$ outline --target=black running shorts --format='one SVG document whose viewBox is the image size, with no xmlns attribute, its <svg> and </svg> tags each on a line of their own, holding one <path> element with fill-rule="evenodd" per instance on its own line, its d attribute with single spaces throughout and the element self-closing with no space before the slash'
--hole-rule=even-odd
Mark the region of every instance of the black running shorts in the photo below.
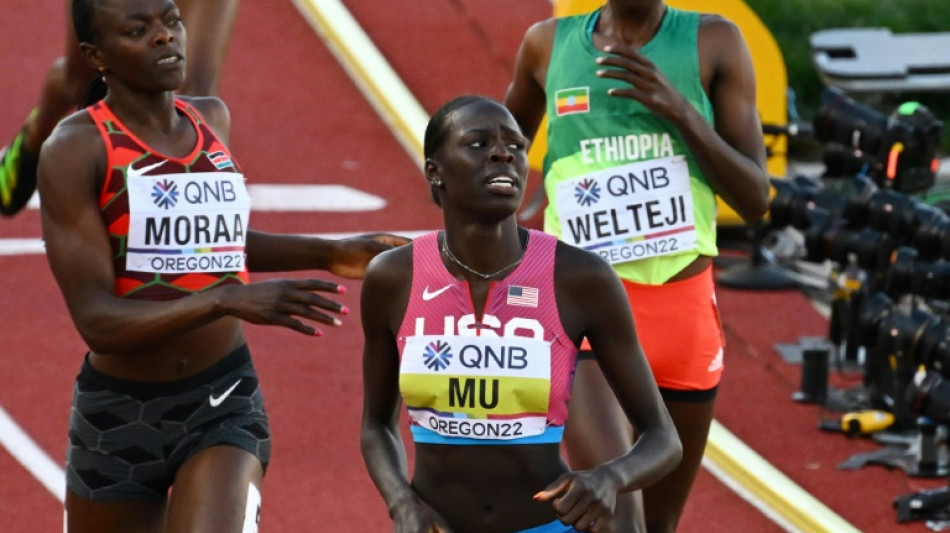
<svg viewBox="0 0 950 533">
<path fill-rule="evenodd" d="M 68 489 L 86 499 L 97 501 L 153 501 L 165 498 L 177 470 L 188 458 L 209 447 L 220 445 L 236 446 L 256 456 L 265 468 L 270 457 L 270 432 L 262 395 L 248 349 L 243 346 L 204 371 L 181 380 L 161 383 L 136 382 L 117 379 L 98 372 L 88 363 L 88 355 L 75 382 L 69 428 L 66 476 Z"/>
</svg>

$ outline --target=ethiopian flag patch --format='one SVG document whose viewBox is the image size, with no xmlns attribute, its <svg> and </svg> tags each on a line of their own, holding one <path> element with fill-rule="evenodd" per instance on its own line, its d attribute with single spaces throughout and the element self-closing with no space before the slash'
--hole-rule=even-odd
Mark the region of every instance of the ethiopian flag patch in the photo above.
<svg viewBox="0 0 950 533">
<path fill-rule="evenodd" d="M 589 98 L 589 87 L 579 87 L 575 88 L 563 89 L 556 91 L 555 95 L 556 103 L 556 115 L 560 116 L 577 113 L 586 113 L 590 111 Z"/>
</svg>

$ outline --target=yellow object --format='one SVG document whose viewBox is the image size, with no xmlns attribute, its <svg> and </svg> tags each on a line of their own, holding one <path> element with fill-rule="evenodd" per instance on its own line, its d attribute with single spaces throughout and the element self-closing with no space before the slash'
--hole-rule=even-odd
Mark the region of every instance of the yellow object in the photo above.
<svg viewBox="0 0 950 533">
<path fill-rule="evenodd" d="M 841 430 L 845 433 L 853 435 L 866 435 L 883 430 L 893 425 L 895 421 L 895 417 L 893 413 L 887 411 L 877 410 L 864 410 L 856 412 L 848 413 L 841 417 Z"/>
<path fill-rule="evenodd" d="M 665 0 L 668 5 L 681 9 L 721 15 L 735 23 L 741 30 L 750 50 L 756 76 L 757 90 L 757 105 L 762 123 L 783 126 L 787 125 L 787 74 L 784 59 L 774 38 L 756 14 L 741 0 L 718 0 L 714 2 L 703 0 Z M 772 152 L 767 162 L 767 169 L 770 175 L 784 177 L 787 171 L 787 140 L 783 135 L 765 139 Z M 605 4 L 605 0 L 554 0 L 553 15 L 557 17 L 590 12 Z M 547 148 L 546 141 L 547 118 L 542 121 L 529 152 L 529 158 L 532 168 L 540 171 Z M 722 225 L 743 225 L 741 217 L 720 199 L 717 222 Z"/>
</svg>

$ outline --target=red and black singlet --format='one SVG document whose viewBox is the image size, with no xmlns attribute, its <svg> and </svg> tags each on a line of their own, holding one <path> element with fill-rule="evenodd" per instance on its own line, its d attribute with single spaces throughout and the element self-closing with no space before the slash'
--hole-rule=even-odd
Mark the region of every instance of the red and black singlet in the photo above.
<svg viewBox="0 0 950 533">
<path fill-rule="evenodd" d="M 159 153 L 144 143 L 123 125 L 102 100 L 87 110 L 101 133 L 107 152 L 107 171 L 99 198 L 99 205 L 113 251 L 117 296 L 153 300 L 174 299 L 215 286 L 247 283 L 248 277 L 244 259 L 244 240 L 246 235 L 249 200 L 240 169 L 228 150 L 192 106 L 179 99 L 175 102 L 177 110 L 191 121 L 197 134 L 196 146 L 188 155 L 178 158 Z"/>
</svg>

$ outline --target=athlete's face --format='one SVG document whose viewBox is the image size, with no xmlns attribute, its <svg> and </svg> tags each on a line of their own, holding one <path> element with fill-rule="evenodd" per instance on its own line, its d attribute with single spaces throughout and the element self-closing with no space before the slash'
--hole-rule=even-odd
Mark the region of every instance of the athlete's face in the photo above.
<svg viewBox="0 0 950 533">
<path fill-rule="evenodd" d="M 106 76 L 119 81 L 135 90 L 150 91 L 162 91 L 178 89 L 184 81 L 185 67 L 185 30 L 176 4 L 171 0 L 101 0 L 94 21 L 98 36 L 93 53 L 96 62 L 104 67 Z"/>
<path fill-rule="evenodd" d="M 516 211 L 523 197 L 528 170 L 525 140 L 516 122 L 506 108 L 492 101 L 477 101 L 452 112 L 445 125 L 447 134 L 444 143 L 434 155 L 427 171 L 443 182 L 443 208 L 454 207 L 476 214 L 509 215 Z"/>
</svg>

